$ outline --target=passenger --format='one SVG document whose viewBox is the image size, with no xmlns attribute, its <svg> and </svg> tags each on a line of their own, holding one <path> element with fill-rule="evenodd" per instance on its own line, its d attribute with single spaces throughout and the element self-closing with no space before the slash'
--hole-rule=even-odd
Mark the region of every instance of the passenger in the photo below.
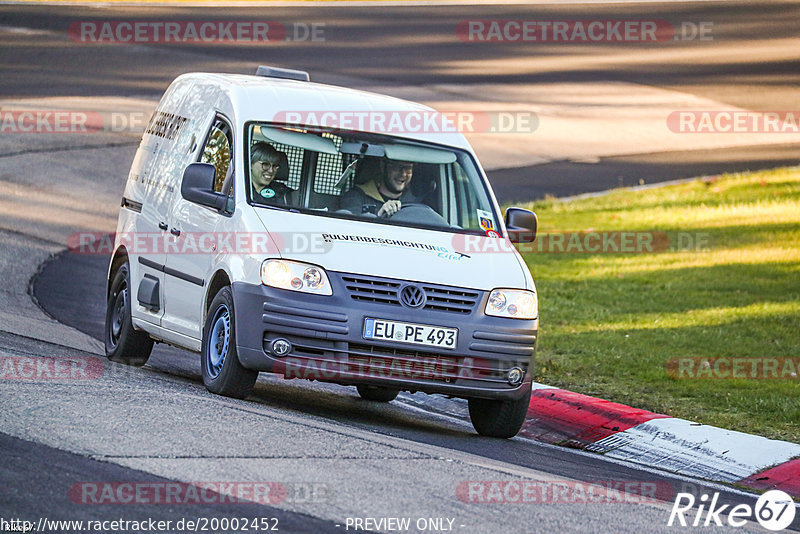
<svg viewBox="0 0 800 534">
<path fill-rule="evenodd" d="M 356 215 L 369 214 L 379 217 L 390 217 L 395 214 L 406 204 L 417 203 L 418 199 L 412 193 L 409 186 L 413 177 L 414 164 L 410 162 L 398 161 L 386 161 L 386 174 L 380 172 L 364 183 L 357 184 L 349 191 L 342 195 L 340 207 L 347 210 Z"/>
<path fill-rule="evenodd" d="M 255 202 L 271 204 L 290 204 L 290 196 L 294 191 L 283 182 L 288 176 L 288 158 L 269 144 L 265 142 L 258 142 L 253 144 L 250 151 L 251 161 L 251 167 L 250 172 Z"/>
</svg>

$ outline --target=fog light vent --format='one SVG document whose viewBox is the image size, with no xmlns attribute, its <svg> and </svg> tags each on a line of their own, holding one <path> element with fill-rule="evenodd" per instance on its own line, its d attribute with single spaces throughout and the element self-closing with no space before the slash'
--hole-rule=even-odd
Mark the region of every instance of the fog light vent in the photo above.
<svg viewBox="0 0 800 534">
<path fill-rule="evenodd" d="M 280 357 L 285 356 L 291 352 L 292 348 L 292 344 L 287 340 L 283 338 L 275 339 L 271 344 L 271 351 L 275 356 Z"/>
<path fill-rule="evenodd" d="M 524 372 L 520 367 L 514 367 L 508 371 L 507 378 L 508 383 L 512 386 L 517 386 L 521 384 L 524 378 Z"/>
</svg>

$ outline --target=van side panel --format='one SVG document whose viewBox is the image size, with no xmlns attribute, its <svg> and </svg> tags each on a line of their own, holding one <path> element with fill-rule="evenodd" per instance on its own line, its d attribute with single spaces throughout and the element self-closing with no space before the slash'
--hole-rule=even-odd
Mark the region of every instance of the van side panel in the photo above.
<svg viewBox="0 0 800 534">
<path fill-rule="evenodd" d="M 205 290 L 212 275 L 210 271 L 216 252 L 210 249 L 213 236 L 230 231 L 229 222 L 230 218 L 212 209 L 187 201 L 179 193 L 173 196 L 169 210 L 169 229 L 180 232 L 180 236 L 169 236 L 174 245 L 167 253 L 166 264 L 165 289 L 169 297 L 161 326 L 168 329 L 199 340 L 201 336 Z M 202 150 L 209 130 L 224 98 L 218 87 L 207 84 L 197 84 L 192 88 L 191 97 L 184 101 L 180 114 L 197 118 L 185 134 L 196 136 L 199 145 L 195 152 L 176 151 L 164 171 L 174 180 L 179 190 L 183 171 L 190 163 L 197 161 Z"/>
<path fill-rule="evenodd" d="M 170 86 L 155 111 L 144 133 L 126 189 L 126 194 L 130 190 L 133 197 L 141 200 L 141 212 L 137 214 L 121 239 L 127 242 L 131 271 L 132 316 L 137 320 L 160 325 L 165 309 L 164 278 L 163 268 L 166 262 L 166 248 L 169 244 L 166 223 L 172 199 L 179 190 L 174 180 L 170 180 L 163 170 L 172 153 L 189 143 L 181 134 L 192 120 L 177 113 L 191 88 L 191 81 L 179 79 Z M 157 309 L 139 302 L 138 293 L 140 282 L 145 276 L 158 284 L 158 295 L 159 305 Z"/>
</svg>

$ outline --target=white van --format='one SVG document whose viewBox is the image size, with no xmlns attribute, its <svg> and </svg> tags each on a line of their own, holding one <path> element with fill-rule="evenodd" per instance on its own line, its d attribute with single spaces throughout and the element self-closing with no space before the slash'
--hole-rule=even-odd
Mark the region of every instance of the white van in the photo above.
<svg viewBox="0 0 800 534">
<path fill-rule="evenodd" d="M 210 392 L 242 399 L 251 393 L 259 372 L 356 386 L 363 399 L 388 402 L 402 390 L 467 398 L 472 423 L 480 435 L 514 437 L 524 421 L 531 392 L 531 373 L 538 328 L 538 303 L 533 278 L 510 241 L 534 240 L 537 217 L 530 211 L 509 207 L 504 219 L 471 146 L 444 116 L 426 106 L 381 95 L 312 83 L 305 72 L 260 66 L 256 76 L 194 73 L 180 76 L 168 87 L 143 136 L 126 183 L 108 276 L 105 345 L 110 360 L 143 366 L 156 340 L 201 353 L 202 379 Z"/>
</svg>

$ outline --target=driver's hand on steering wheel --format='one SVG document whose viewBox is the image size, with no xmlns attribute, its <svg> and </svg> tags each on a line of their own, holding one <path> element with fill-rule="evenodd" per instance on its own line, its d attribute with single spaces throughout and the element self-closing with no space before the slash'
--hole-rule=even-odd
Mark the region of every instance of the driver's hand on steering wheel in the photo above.
<svg viewBox="0 0 800 534">
<path fill-rule="evenodd" d="M 396 213 L 401 209 L 401 202 L 398 200 L 389 200 L 380 208 L 377 214 L 378 217 L 390 217 Z"/>
</svg>

